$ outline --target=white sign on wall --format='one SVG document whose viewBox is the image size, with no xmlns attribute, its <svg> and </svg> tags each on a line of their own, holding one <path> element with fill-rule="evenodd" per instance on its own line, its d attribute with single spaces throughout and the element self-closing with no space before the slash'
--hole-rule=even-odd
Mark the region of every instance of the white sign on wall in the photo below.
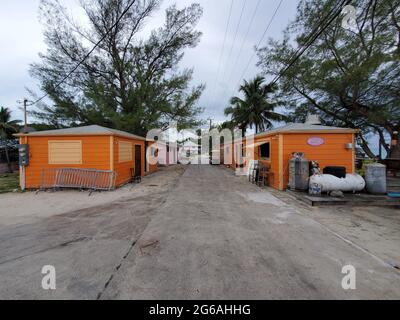
<svg viewBox="0 0 400 320">
<path fill-rule="evenodd" d="M 323 138 L 319 137 L 310 137 L 307 142 L 309 144 L 307 145 L 314 146 L 320 146 L 324 144 L 325 142 Z"/>
</svg>

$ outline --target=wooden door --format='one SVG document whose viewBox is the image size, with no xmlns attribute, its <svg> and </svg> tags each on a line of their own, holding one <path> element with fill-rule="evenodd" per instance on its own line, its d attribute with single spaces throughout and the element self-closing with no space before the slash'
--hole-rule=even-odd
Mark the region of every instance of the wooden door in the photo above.
<svg viewBox="0 0 400 320">
<path fill-rule="evenodd" d="M 135 177 L 138 177 L 142 175 L 142 161 L 141 157 L 142 153 L 141 150 L 141 146 L 139 145 L 135 145 Z"/>
</svg>

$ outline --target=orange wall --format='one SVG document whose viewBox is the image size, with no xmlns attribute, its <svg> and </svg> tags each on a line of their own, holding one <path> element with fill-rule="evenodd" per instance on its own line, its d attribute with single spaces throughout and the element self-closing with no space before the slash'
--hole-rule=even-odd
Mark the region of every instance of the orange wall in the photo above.
<svg viewBox="0 0 400 320">
<path fill-rule="evenodd" d="M 289 161 L 293 152 L 304 152 L 306 157 L 309 161 L 314 160 L 318 162 L 322 170 L 327 166 L 345 166 L 348 173 L 354 173 L 354 164 L 353 151 L 345 149 L 345 144 L 354 143 L 352 133 L 325 133 L 321 134 L 317 133 L 299 133 L 289 134 L 280 134 L 282 141 L 282 148 L 281 152 L 282 158 L 282 162 L 281 173 L 279 166 L 280 162 L 279 153 L 280 155 L 279 144 L 279 135 L 272 136 L 268 137 L 256 138 L 254 143 L 265 142 L 271 142 L 270 156 L 270 160 L 259 160 L 258 147 L 254 152 L 254 159 L 270 165 L 271 174 L 269 178 L 269 185 L 277 189 L 283 190 L 287 188 L 289 177 Z M 324 139 L 324 144 L 320 146 L 310 146 L 307 142 L 310 137 L 319 137 Z M 278 183 L 282 180 L 282 186 Z"/>
<path fill-rule="evenodd" d="M 279 184 L 279 149 L 278 136 L 274 136 L 272 137 L 255 139 L 254 143 L 265 142 L 269 142 L 270 144 L 270 160 L 261 160 L 260 161 L 259 154 L 259 147 L 256 147 L 256 150 L 254 150 L 254 160 L 258 160 L 262 163 L 264 163 L 270 165 L 270 170 L 271 174 L 269 177 L 269 185 L 275 188 L 278 188 Z"/>
<path fill-rule="evenodd" d="M 119 186 L 123 184 L 128 183 L 131 178 L 131 169 L 135 169 L 135 145 L 141 145 L 141 176 L 144 176 L 145 172 L 145 141 L 124 138 L 118 137 L 114 137 L 114 170 L 117 174 L 116 181 L 116 185 Z M 132 161 L 120 163 L 118 157 L 119 151 L 118 146 L 119 148 L 119 141 L 124 141 L 133 143 L 132 150 L 133 152 Z"/>
<path fill-rule="evenodd" d="M 114 160 L 111 164 L 110 150 L 111 146 L 110 142 L 111 136 L 59 136 L 55 137 L 20 137 L 20 143 L 28 143 L 30 150 L 30 164 L 26 168 L 26 189 L 35 189 L 40 187 L 42 178 L 42 169 L 51 168 L 79 168 L 103 170 L 112 170 L 116 172 L 116 186 L 126 183 L 131 179 L 131 168 L 134 168 L 134 144 L 140 145 L 142 149 L 141 156 L 142 170 L 141 175 L 144 176 L 145 172 L 145 142 L 140 140 L 128 139 L 117 137 L 113 137 L 114 151 Z M 48 140 L 82 140 L 82 165 L 61 164 L 55 165 L 50 165 L 48 159 Z M 119 163 L 118 154 L 118 141 L 125 141 L 132 142 L 133 146 L 133 154 L 132 161 Z M 157 166 L 150 166 L 150 172 L 157 171 Z"/>
<path fill-rule="evenodd" d="M 24 144 L 26 138 L 29 145 L 30 157 L 30 161 L 29 166 L 26 167 L 26 188 L 30 189 L 39 188 L 41 183 L 42 175 L 42 169 L 51 168 L 82 168 L 104 170 L 110 170 L 110 159 L 109 155 L 110 145 L 108 136 L 88 136 L 84 137 L 70 136 L 66 136 L 62 137 L 21 137 L 20 142 Z M 82 140 L 82 165 L 50 165 L 48 159 L 48 140 Z"/>
<path fill-rule="evenodd" d="M 348 173 L 354 173 L 354 166 L 353 151 L 345 149 L 345 144 L 350 143 L 354 143 L 353 138 L 353 134 L 349 133 L 327 133 L 321 134 L 316 133 L 312 134 L 283 134 L 283 188 L 285 189 L 288 184 L 288 179 L 289 161 L 293 152 L 304 152 L 306 159 L 317 161 L 320 165 L 322 171 L 325 166 L 345 166 Z M 318 137 L 323 138 L 325 143 L 320 146 L 310 146 L 307 142 L 310 137 Z"/>
<path fill-rule="evenodd" d="M 235 169 L 235 165 L 234 152 L 235 144 L 231 143 L 232 144 L 221 144 L 220 147 L 220 160 L 222 165 L 225 165 L 230 166 L 231 169 Z"/>
</svg>

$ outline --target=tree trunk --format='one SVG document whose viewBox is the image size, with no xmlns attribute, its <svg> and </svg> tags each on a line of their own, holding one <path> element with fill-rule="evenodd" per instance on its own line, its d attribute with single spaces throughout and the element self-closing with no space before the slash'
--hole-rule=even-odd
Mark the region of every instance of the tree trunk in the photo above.
<svg viewBox="0 0 400 320">
<path fill-rule="evenodd" d="M 367 155 L 368 157 L 372 159 L 376 158 L 376 156 L 371 150 L 368 145 L 368 143 L 360 133 L 358 136 L 360 139 L 360 144 L 363 150 Z"/>
<path fill-rule="evenodd" d="M 391 140 L 390 151 L 388 154 L 388 158 L 395 159 L 400 159 L 400 146 L 399 139 L 400 135 L 399 135 L 398 131 L 393 131 L 395 132 L 391 133 Z"/>
<path fill-rule="evenodd" d="M 6 159 L 9 171 L 9 173 L 13 173 L 13 172 L 9 156 L 8 149 L 8 147 L 5 143 L 5 151 Z"/>
<path fill-rule="evenodd" d="M 384 136 L 383 132 L 381 131 L 383 130 L 378 130 L 379 138 L 381 145 L 385 150 L 388 156 L 390 152 L 390 148 L 389 148 Z"/>
</svg>

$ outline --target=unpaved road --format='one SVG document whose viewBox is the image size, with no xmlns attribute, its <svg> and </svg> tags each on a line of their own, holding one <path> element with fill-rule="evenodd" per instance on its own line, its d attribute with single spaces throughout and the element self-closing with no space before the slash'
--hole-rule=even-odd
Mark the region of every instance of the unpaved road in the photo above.
<svg viewBox="0 0 400 320">
<path fill-rule="evenodd" d="M 148 192 L 136 197 L 132 189 L 132 196 L 104 205 L 45 218 L 38 221 L 0 226 L 0 298 L 7 299 L 19 298 L 108 299 L 376 299 L 400 299 L 400 272 L 388 264 L 388 257 L 397 258 L 400 242 L 392 232 L 390 240 L 384 241 L 382 227 L 398 230 L 395 223 L 380 224 L 382 236 L 376 239 L 386 246 L 382 255 L 377 246 L 365 246 L 368 242 L 357 242 L 357 232 L 349 238 L 344 225 L 335 225 L 318 215 L 329 215 L 329 212 L 314 212 L 285 197 L 276 197 L 274 192 L 264 191 L 233 175 L 231 171 L 218 167 L 192 165 L 184 170 L 180 167 L 164 170 L 144 180 L 148 187 Z M 41 287 L 41 269 L 43 265 L 55 265 L 57 273 L 57 290 L 45 292 Z M 342 267 L 350 264 L 356 268 L 356 290 L 342 290 Z M 164 185 L 155 187 L 158 175 L 169 176 Z M 374 229 L 366 230 L 363 238 L 374 237 Z M 360 215 L 360 226 L 372 229 L 372 225 L 364 225 Z"/>
<path fill-rule="evenodd" d="M 18 198 L 19 202 L 15 202 L 11 210 L 4 206 L 0 195 L 0 299 L 97 299 L 123 260 L 131 251 L 157 209 L 163 204 L 169 191 L 173 189 L 184 169 L 177 166 L 159 171 L 154 175 L 144 178 L 140 185 L 127 186 L 110 194 L 106 193 L 95 194 L 89 197 L 87 193 L 75 192 L 80 204 L 71 204 L 72 208 L 80 205 L 81 209 L 60 214 L 57 202 L 65 207 L 65 201 L 59 198 L 64 196 L 73 202 L 73 192 L 41 193 L 36 196 L 32 193 L 6 196 L 8 202 L 10 196 Z M 41 270 L 44 265 L 53 265 L 56 269 L 56 291 L 44 291 L 41 286 L 42 277 Z M 21 212 L 15 219 L 10 212 L 15 212 L 19 207 L 23 210 L 30 207 L 24 201 L 24 195 L 34 208 L 31 215 Z M 49 202 L 54 209 L 54 214 L 48 209 L 46 199 L 53 197 Z M 114 198 L 110 203 L 104 203 L 98 198 L 103 196 L 105 199 Z M 44 207 L 44 215 L 36 209 L 40 206 Z"/>
</svg>

